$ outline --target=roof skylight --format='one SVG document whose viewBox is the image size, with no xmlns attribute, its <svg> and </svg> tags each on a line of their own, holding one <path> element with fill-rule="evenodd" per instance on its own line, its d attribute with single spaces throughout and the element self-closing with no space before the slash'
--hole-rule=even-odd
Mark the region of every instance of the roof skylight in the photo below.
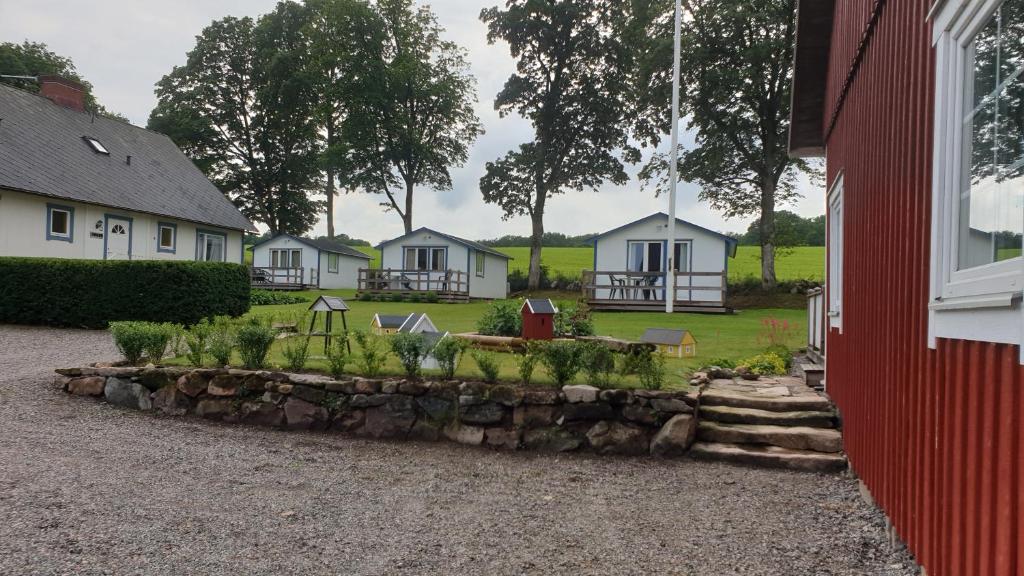
<svg viewBox="0 0 1024 576">
<path fill-rule="evenodd" d="M 110 154 L 109 150 L 100 142 L 96 139 L 88 136 L 83 136 L 83 138 L 90 146 L 94 151 L 94 152 L 106 155 Z"/>
</svg>

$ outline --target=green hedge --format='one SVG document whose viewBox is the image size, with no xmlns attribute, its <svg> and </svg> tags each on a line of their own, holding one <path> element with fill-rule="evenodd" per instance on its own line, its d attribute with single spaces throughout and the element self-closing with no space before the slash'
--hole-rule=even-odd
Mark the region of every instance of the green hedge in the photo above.
<svg viewBox="0 0 1024 576">
<path fill-rule="evenodd" d="M 248 311 L 250 306 L 250 281 L 247 269 L 239 264 L 178 261 L 114 261 L 0 257 L 0 322 L 9 323 L 101 328 L 114 320 L 137 320 L 192 324 L 204 318 L 219 315 L 238 316 Z"/>
</svg>

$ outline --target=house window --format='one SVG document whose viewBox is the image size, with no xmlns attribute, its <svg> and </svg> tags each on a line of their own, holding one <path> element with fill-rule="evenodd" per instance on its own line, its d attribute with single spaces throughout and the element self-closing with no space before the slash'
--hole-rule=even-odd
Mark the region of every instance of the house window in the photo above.
<svg viewBox="0 0 1024 576">
<path fill-rule="evenodd" d="M 100 154 L 106 155 L 110 154 L 109 150 L 100 142 L 96 139 L 92 137 L 87 136 L 83 136 L 83 138 L 93 151 Z"/>
<path fill-rule="evenodd" d="M 197 260 L 202 261 L 224 262 L 226 253 L 226 236 L 222 234 L 203 231 L 197 231 L 197 252 L 196 256 Z"/>
<path fill-rule="evenodd" d="M 328 273 L 338 273 L 339 269 L 339 255 L 335 253 L 328 253 Z"/>
<path fill-rule="evenodd" d="M 74 215 L 74 208 L 66 206 L 47 204 L 47 240 L 53 240 L 73 242 Z"/>
<path fill-rule="evenodd" d="M 276 268 L 289 268 L 296 269 L 302 267 L 301 258 L 302 250 L 294 249 L 270 249 L 271 263 L 271 267 Z"/>
<path fill-rule="evenodd" d="M 475 255 L 476 261 L 475 272 L 476 276 L 481 277 L 485 277 L 485 260 L 486 258 L 484 253 L 480 251 L 476 251 Z"/>
<path fill-rule="evenodd" d="M 627 244 L 627 266 L 629 271 L 636 272 L 661 272 L 663 269 L 663 259 L 662 252 L 664 241 L 629 241 Z"/>
<path fill-rule="evenodd" d="M 680 272 L 690 272 L 690 253 L 691 241 L 687 240 L 685 241 L 676 241 L 673 258 L 673 266 L 675 271 Z"/>
<path fill-rule="evenodd" d="M 176 225 L 171 223 L 158 223 L 158 241 L 157 252 L 174 253 L 176 250 Z"/>
<path fill-rule="evenodd" d="M 929 342 L 934 346 L 936 336 L 1019 344 L 1022 307 L 1014 300 L 1024 286 L 1024 260 L 1021 255 L 1024 232 L 1024 51 L 1024 0 L 987 1 L 977 3 L 977 9 L 963 10 L 961 3 L 947 2 L 933 17 L 933 39 L 936 46 L 935 122 L 932 200 L 931 301 L 929 316 Z"/>
<path fill-rule="evenodd" d="M 446 269 L 446 249 L 442 247 L 438 248 L 422 247 L 406 248 L 404 268 L 408 270 L 427 271 L 441 271 Z"/>
<path fill-rule="evenodd" d="M 841 330 L 841 322 L 843 279 L 843 263 L 844 241 L 843 216 L 844 207 L 843 202 L 843 178 L 841 174 L 836 179 L 828 195 L 827 219 L 828 231 L 827 248 L 828 266 L 827 289 L 829 297 L 828 317 L 830 326 Z"/>
</svg>

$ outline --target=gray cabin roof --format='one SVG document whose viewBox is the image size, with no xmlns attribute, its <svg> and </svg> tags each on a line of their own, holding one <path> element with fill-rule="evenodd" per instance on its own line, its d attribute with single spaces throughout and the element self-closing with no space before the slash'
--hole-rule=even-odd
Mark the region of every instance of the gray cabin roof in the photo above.
<svg viewBox="0 0 1024 576">
<path fill-rule="evenodd" d="M 471 249 L 490 254 L 508 260 L 512 260 L 512 257 L 478 242 L 473 241 L 442 233 L 430 228 L 422 227 L 418 229 L 403 235 L 380 243 L 376 248 L 381 249 L 385 246 L 401 240 L 409 236 L 425 232 L 427 232 L 456 243 L 461 244 Z"/>
<path fill-rule="evenodd" d="M 586 243 L 596 246 L 599 239 L 610 234 L 653 219 L 664 218 L 667 222 L 668 214 L 664 212 L 657 212 L 650 215 L 617 227 L 594 236 L 586 240 Z M 735 257 L 738 240 L 729 236 L 684 220 L 680 218 L 676 218 L 677 224 L 692 227 L 722 239 L 726 243 L 730 257 Z"/>
<path fill-rule="evenodd" d="M 557 308 L 553 304 L 550 299 L 528 299 L 524 302 L 523 307 L 527 307 L 533 314 L 554 314 L 558 312 Z"/>
<path fill-rule="evenodd" d="M 423 316 L 426 314 L 423 313 L 411 313 L 406 319 L 401 326 L 400 332 L 411 332 L 412 330 Z"/>
<path fill-rule="evenodd" d="M 252 249 L 283 236 L 325 252 L 329 252 L 368 260 L 372 259 L 372 257 L 356 249 L 335 240 L 327 239 L 313 239 L 281 233 L 253 244 Z"/>
<path fill-rule="evenodd" d="M 397 329 L 401 327 L 408 317 L 406 314 L 405 316 L 399 315 L 385 315 L 377 314 L 376 317 L 381 328 L 392 328 Z"/>
<path fill-rule="evenodd" d="M 342 298 L 334 296 L 320 295 L 308 309 L 312 311 L 348 311 L 349 308 Z"/>
<path fill-rule="evenodd" d="M 178 148 L 167 136 L 123 122 L 62 107 L 41 96 L 0 83 L 0 188 L 178 219 L 227 229 L 256 231 L 254 226 L 234 205 Z M 110 154 L 98 153 L 85 141 L 85 137 L 95 138 Z"/>
<path fill-rule="evenodd" d="M 662 345 L 679 345 L 686 334 L 688 330 L 681 329 L 647 328 L 641 338 L 641 342 Z"/>
</svg>

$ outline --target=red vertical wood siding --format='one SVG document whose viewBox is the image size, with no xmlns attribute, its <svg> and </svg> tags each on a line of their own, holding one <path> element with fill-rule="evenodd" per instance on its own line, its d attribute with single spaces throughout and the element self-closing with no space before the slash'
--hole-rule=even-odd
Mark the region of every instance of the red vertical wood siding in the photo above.
<svg viewBox="0 0 1024 576">
<path fill-rule="evenodd" d="M 844 257 L 843 332 L 828 331 L 827 385 L 842 414 L 846 447 L 851 464 L 930 576 L 1024 576 L 1024 375 L 1017 346 L 940 339 L 935 350 L 927 347 L 934 65 L 927 14 L 930 0 L 856 0 L 836 3 L 826 102 L 833 103 L 823 119 L 825 130 L 835 120 L 827 141 L 827 175 L 830 184 L 840 172 L 844 175 Z M 854 74 L 850 69 L 860 50 L 862 59 Z"/>
</svg>

